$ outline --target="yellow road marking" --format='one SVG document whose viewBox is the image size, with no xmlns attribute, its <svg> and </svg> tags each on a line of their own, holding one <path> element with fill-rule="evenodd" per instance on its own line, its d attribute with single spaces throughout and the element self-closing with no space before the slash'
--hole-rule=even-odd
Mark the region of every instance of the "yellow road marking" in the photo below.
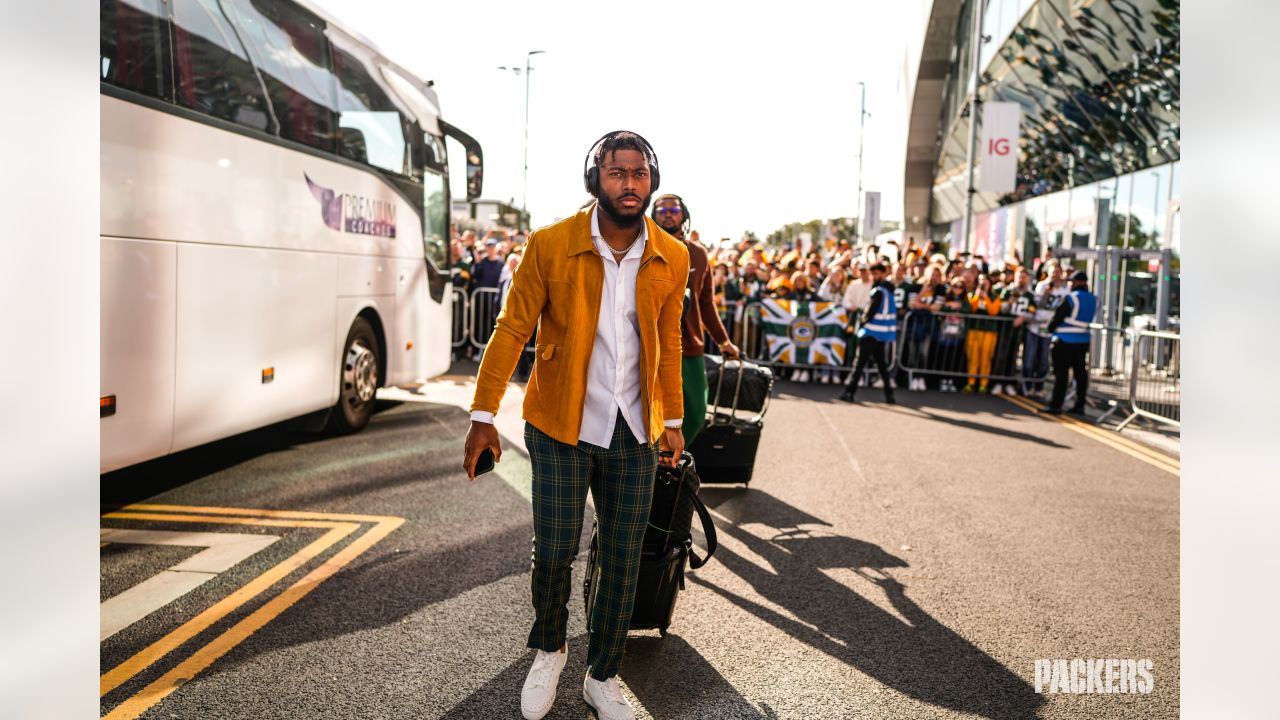
<svg viewBox="0 0 1280 720">
<path fill-rule="evenodd" d="M 174 512 L 186 514 L 201 513 L 217 515 L 246 516 L 265 518 L 283 518 L 303 520 L 344 521 L 379 523 L 393 518 L 389 516 L 281 510 L 262 510 L 242 508 L 191 506 L 139 503 L 124 507 L 119 512 L 155 511 L 160 512 Z"/>
<path fill-rule="evenodd" d="M 229 596 L 105 674 L 100 680 L 101 697 L 193 637 L 352 533 L 360 527 L 355 521 L 375 523 L 371 528 L 301 579 L 203 647 L 170 671 L 113 709 L 106 717 L 119 720 L 136 718 L 190 680 L 253 633 L 264 626 L 342 568 L 404 523 L 399 517 L 292 511 L 261 511 L 245 509 L 136 504 L 103 516 L 103 518 L 328 528 L 324 535 Z M 204 512 L 210 515 L 170 514 L 189 511 Z"/>
<path fill-rule="evenodd" d="M 1177 459 L 1160 453 L 1128 439 L 1074 418 L 1043 414 L 1037 405 L 1021 398 L 1010 398 L 1009 401 L 1041 416 L 1050 418 L 1077 432 L 1176 475 L 1180 473 L 1180 463 Z"/>
<path fill-rule="evenodd" d="M 264 520 L 256 522 L 246 518 L 218 518 L 150 513 L 134 513 L 112 512 L 103 517 L 113 519 L 153 520 L 171 522 L 223 522 L 235 524 L 256 524 L 280 526 L 327 528 L 328 532 L 220 601 L 134 655 L 100 677 L 100 697 L 105 695 L 229 614 L 358 529 L 359 524 L 333 522 Z"/>
<path fill-rule="evenodd" d="M 1093 439 L 1121 452 L 1175 475 L 1180 475 L 1180 460 L 1164 455 L 1122 436 L 1112 434 L 1081 421 L 1068 417 L 1044 414 L 1035 404 L 1024 398 L 1012 397 L 1001 395 L 1004 399 L 1040 417 L 1053 420 L 1085 436 Z"/>
<path fill-rule="evenodd" d="M 1024 398 L 1013 397 L 1008 400 L 1022 407 L 1043 417 L 1051 418 L 1089 436 L 1100 439 L 1105 443 L 1122 445 L 1129 450 L 1134 451 L 1155 462 L 1170 466 L 1177 472 L 1180 468 L 1180 462 L 1177 458 L 1167 455 L 1117 434 L 1109 432 L 1090 423 L 1065 415 L 1054 416 L 1042 412 L 1040 406 Z"/>
<path fill-rule="evenodd" d="M 1133 449 L 1158 461 L 1180 468 L 1180 459 L 1170 456 L 1090 423 L 1065 415 L 1059 416 L 1050 416 L 1061 422 L 1090 432 L 1105 439 L 1121 443 Z M 1036 413 L 1042 414 L 1038 405 L 1028 400 L 1014 396 L 1006 398 L 1010 401 Z"/>
</svg>

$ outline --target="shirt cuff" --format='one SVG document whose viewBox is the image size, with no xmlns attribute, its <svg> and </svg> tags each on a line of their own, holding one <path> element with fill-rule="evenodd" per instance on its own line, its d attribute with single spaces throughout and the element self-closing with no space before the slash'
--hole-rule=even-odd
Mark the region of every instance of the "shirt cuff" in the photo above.
<svg viewBox="0 0 1280 720">
<path fill-rule="evenodd" d="M 683 419 L 670 419 L 664 421 L 664 427 L 670 429 L 682 428 L 684 422 Z"/>
<path fill-rule="evenodd" d="M 471 420 L 474 422 L 479 422 L 489 424 L 494 424 L 495 413 L 484 411 L 473 411 L 471 414 Z"/>
</svg>

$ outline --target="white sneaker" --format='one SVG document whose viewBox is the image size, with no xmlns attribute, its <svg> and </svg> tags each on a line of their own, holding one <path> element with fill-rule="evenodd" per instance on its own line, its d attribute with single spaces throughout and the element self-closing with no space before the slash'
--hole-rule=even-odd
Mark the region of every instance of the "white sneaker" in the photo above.
<svg viewBox="0 0 1280 720">
<path fill-rule="evenodd" d="M 549 653 L 539 650 L 523 686 L 521 696 L 521 715 L 527 720 L 540 720 L 550 711 L 555 699 L 558 679 L 567 661 L 567 644 L 561 651 Z"/>
<path fill-rule="evenodd" d="M 633 708 L 623 695 L 615 677 L 611 677 L 604 681 L 595 680 L 588 674 L 584 681 L 583 695 L 585 700 L 596 712 L 599 720 L 634 720 L 635 713 Z"/>
<path fill-rule="evenodd" d="M 994 384 L 991 389 L 991 395 L 1000 395 L 1003 393 L 1001 384 Z"/>
<path fill-rule="evenodd" d="M 806 383 L 810 381 L 810 373 L 806 370 L 801 370 L 797 375 L 796 382 Z"/>
</svg>

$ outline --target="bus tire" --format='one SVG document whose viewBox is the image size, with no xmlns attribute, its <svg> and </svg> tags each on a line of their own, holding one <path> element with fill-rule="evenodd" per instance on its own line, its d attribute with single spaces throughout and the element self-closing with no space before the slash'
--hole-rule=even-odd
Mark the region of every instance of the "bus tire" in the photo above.
<svg viewBox="0 0 1280 720">
<path fill-rule="evenodd" d="M 366 319 L 358 316 L 353 323 L 347 337 L 339 370 L 339 398 L 330 415 L 329 430 L 336 434 L 347 434 L 360 431 L 367 425 L 372 416 L 376 402 L 376 391 L 379 385 L 378 369 L 380 362 L 378 355 L 379 345 L 372 326 Z"/>
</svg>

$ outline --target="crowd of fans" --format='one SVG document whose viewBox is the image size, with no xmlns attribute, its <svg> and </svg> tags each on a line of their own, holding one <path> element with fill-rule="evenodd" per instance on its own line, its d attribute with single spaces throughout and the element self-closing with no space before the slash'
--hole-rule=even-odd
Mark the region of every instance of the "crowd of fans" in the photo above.
<svg viewBox="0 0 1280 720">
<path fill-rule="evenodd" d="M 845 307 L 849 320 L 845 368 L 796 368 L 783 371 L 797 382 L 844 382 L 852 359 L 852 336 L 872 293 L 871 265 L 880 262 L 888 266 L 899 318 L 897 385 L 915 390 L 1040 394 L 1048 371 L 1049 334 L 1045 326 L 1067 291 L 1069 269 L 1050 257 L 1035 259 L 1029 267 L 1015 261 L 989 263 L 985 257 L 956 252 L 944 254 L 933 241 L 921 246 L 915 242 L 853 245 L 833 238 L 820 247 L 803 252 L 788 246 L 772 251 L 750 239 L 711 252 L 717 298 L 728 326 L 743 322 L 752 302 L 769 299 L 833 302 Z M 753 358 L 765 352 L 763 338 L 743 338 Z"/>
<path fill-rule="evenodd" d="M 1068 293 L 1070 268 L 1049 257 L 1037 258 L 1027 266 L 1015 260 L 991 262 L 981 256 L 957 252 L 943 253 L 934 241 L 855 245 L 833 237 L 804 251 L 790 245 L 771 249 L 748 235 L 740 243 L 709 250 L 717 304 L 731 336 L 741 341 L 750 358 L 762 359 L 767 347 L 757 324 L 744 326 L 754 303 L 767 299 L 839 303 L 848 312 L 848 340 L 844 367 L 797 367 L 781 369 L 784 376 L 795 382 L 844 383 L 852 361 L 856 324 L 872 295 L 871 265 L 880 261 L 888 265 L 899 317 L 896 384 L 906 389 L 977 392 L 1041 394 L 1048 371 L 1050 338 L 1046 326 L 1060 300 Z M 524 234 L 495 227 L 479 235 L 472 229 L 455 236 L 451 243 L 452 282 L 467 293 L 479 287 L 495 289 L 491 310 L 495 315 L 523 251 Z"/>
<path fill-rule="evenodd" d="M 451 279 L 454 286 L 469 291 L 479 288 L 499 289 L 504 281 L 509 282 L 511 273 L 518 264 L 525 237 L 521 232 L 500 228 L 490 228 L 480 237 L 475 230 L 469 229 L 455 234 L 451 241 L 451 254 L 450 259 Z"/>
</svg>

